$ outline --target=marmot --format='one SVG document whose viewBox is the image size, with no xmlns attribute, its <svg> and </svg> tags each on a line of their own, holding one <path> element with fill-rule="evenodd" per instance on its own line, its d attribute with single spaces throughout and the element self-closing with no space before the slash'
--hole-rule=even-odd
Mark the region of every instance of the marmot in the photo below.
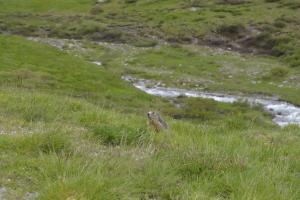
<svg viewBox="0 0 300 200">
<path fill-rule="evenodd" d="M 157 133 L 164 129 L 167 129 L 168 127 L 167 123 L 162 119 L 159 113 L 150 111 L 150 112 L 147 113 L 148 118 L 149 122 L 149 123 L 154 129 Z"/>
</svg>

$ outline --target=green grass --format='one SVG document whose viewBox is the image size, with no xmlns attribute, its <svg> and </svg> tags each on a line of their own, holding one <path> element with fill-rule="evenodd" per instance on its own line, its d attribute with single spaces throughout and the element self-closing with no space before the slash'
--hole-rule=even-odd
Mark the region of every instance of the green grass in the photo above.
<svg viewBox="0 0 300 200">
<path fill-rule="evenodd" d="M 167 87 L 174 87 L 190 89 L 194 90 L 197 89 L 209 91 L 215 91 L 223 93 L 241 93 L 250 95 L 261 94 L 269 96 L 277 96 L 282 99 L 299 105 L 299 70 L 294 68 L 290 68 L 287 64 L 269 56 L 247 55 L 206 47 L 201 47 L 194 45 L 159 45 L 155 47 L 136 47 L 125 44 L 117 44 L 103 43 L 97 44 L 87 41 L 78 42 L 86 51 L 78 51 L 78 48 L 72 46 L 74 42 L 70 41 L 65 44 L 65 50 L 71 54 L 79 55 L 84 59 L 90 61 L 101 61 L 103 65 L 102 67 L 120 76 L 129 74 L 135 77 L 148 79 L 154 81 L 153 86 L 159 81 Z"/>
<path fill-rule="evenodd" d="M 155 99 L 148 96 L 134 89 L 124 82 L 119 80 L 119 78 L 92 64 L 89 64 L 81 59 L 69 55 L 52 47 L 32 42 L 27 41 L 18 37 L 10 37 L 0 36 L 0 46 L 1 50 L 0 57 L 1 61 L 0 66 L 1 86 L 7 88 L 24 88 L 30 90 L 38 90 L 44 92 L 51 92 L 63 95 L 67 95 L 76 97 L 85 98 L 101 105 L 117 109 L 125 106 L 129 108 L 130 104 L 134 107 L 139 108 L 146 101 L 155 103 Z M 136 98 L 134 104 L 130 99 Z"/>
<path fill-rule="evenodd" d="M 16 122 L 9 127 L 11 131 L 0 135 L 1 162 L 0 169 L 0 186 L 8 188 L 7 199 L 21 198 L 27 192 L 39 192 L 39 199 L 65 199 L 69 198 L 90 199 L 139 199 L 143 198 L 174 199 L 195 199 L 202 198 L 209 199 L 220 198 L 243 199 L 295 199 L 299 197 L 297 172 L 299 149 L 299 128 L 291 126 L 282 130 L 275 128 L 260 127 L 253 121 L 246 120 L 237 116 L 218 121 L 214 124 L 206 123 L 195 125 L 178 121 L 168 120 L 171 128 L 164 134 L 157 135 L 147 128 L 145 118 L 137 115 L 121 114 L 113 111 L 107 110 L 83 100 L 49 94 L 18 92 L 14 94 L 8 91 L 1 91 L 1 107 L 6 109 L 1 111 L 1 116 Z M 32 111 L 36 112 L 40 109 L 47 111 L 39 113 L 40 117 L 36 120 L 28 119 L 28 115 L 32 115 Z M 45 99 L 49 100 L 52 104 L 44 104 Z M 40 100 L 32 103 L 32 98 Z M 60 112 L 48 112 L 52 110 L 60 110 Z M 106 138 L 98 136 L 105 133 Z"/>
<path fill-rule="evenodd" d="M 60 13 L 60 14 L 64 13 L 66 14 L 83 13 L 88 12 L 91 5 L 91 4 L 96 1 L 90 0 L 63 0 L 65 1 L 53 0 L 42 1 L 36 0 L 27 0 L 23 1 L 17 0 L 12 0 L 8 2 L 6 1 L 1 0 L 0 3 L 1 6 L 0 11 L 2 13 L 28 12 L 33 13 L 42 13 L 46 12 L 53 13 Z"/>
<path fill-rule="evenodd" d="M 0 186 L 6 188 L 5 199 L 18 199 L 28 195 L 38 194 L 38 199 L 194 199 L 214 199 L 219 198 L 242 199 L 299 199 L 299 181 L 297 177 L 299 172 L 299 127 L 291 126 L 281 129 L 273 125 L 268 117 L 257 110 L 249 109 L 245 104 L 219 104 L 209 100 L 179 99 L 180 103 L 186 105 L 186 110 L 172 111 L 170 115 L 180 111 L 180 116 L 196 119 L 191 123 L 165 117 L 171 128 L 164 133 L 156 134 L 147 126 L 146 117 L 142 111 L 150 108 L 151 103 L 156 102 L 157 109 L 171 108 L 159 99 L 144 95 L 112 75 L 110 71 L 88 63 L 80 57 L 75 57 L 51 47 L 17 37 L 0 36 L 1 60 L 0 121 L 1 132 L 0 137 Z M 124 96 L 130 96 L 129 101 L 119 100 Z M 105 106 L 108 100 L 114 107 Z"/>
<path fill-rule="evenodd" d="M 177 43 L 190 43 L 196 39 L 202 44 L 224 36 L 232 43 L 241 37 L 250 36 L 251 40 L 239 43 L 242 51 L 248 51 L 253 47 L 261 53 L 266 53 L 278 56 L 291 66 L 295 67 L 299 66 L 298 48 L 300 48 L 298 31 L 299 27 L 299 3 L 291 0 L 286 1 L 268 2 L 262 0 L 244 1 L 240 4 L 233 4 L 229 2 L 216 0 L 212 1 L 180 1 L 176 0 L 156 1 L 137 1 L 129 4 L 124 1 L 114 0 L 96 4 L 93 0 L 80 1 L 76 0 L 60 1 L 55 0 L 44 2 L 32 0 L 25 1 L 15 0 L 11 1 L 0 1 L 0 31 L 24 35 L 59 37 L 64 38 L 86 38 L 90 40 L 101 40 L 130 43 L 139 46 L 154 46 L 156 42 L 151 36 Z M 261 33 L 256 35 L 255 31 Z"/>
<path fill-rule="evenodd" d="M 126 58 L 128 65 L 126 67 L 127 73 L 131 73 L 137 76 L 157 80 L 162 80 L 167 86 L 193 89 L 198 88 L 213 91 L 237 93 L 240 92 L 254 94 L 276 95 L 285 100 L 298 104 L 300 103 L 298 97 L 299 91 L 299 87 L 294 80 L 298 80 L 299 76 L 299 70 L 287 67 L 286 63 L 280 62 L 273 58 L 261 56 L 246 56 L 228 52 L 215 50 L 207 48 L 201 48 L 190 45 L 188 46 L 175 47 L 169 46 L 162 46 L 158 49 L 151 49 Z"/>
<path fill-rule="evenodd" d="M 225 92 L 275 95 L 299 105 L 299 73 L 297 58 L 298 18 L 297 1 L 278 1 L 271 3 L 260 0 L 239 4 L 226 4 L 222 1 L 179 1 L 175 0 L 155 1 L 126 1 L 110 0 L 93 9 L 95 2 L 91 0 L 81 1 L 73 0 L 63 1 L 51 0 L 44 2 L 34 0 L 20 1 L 0 1 L 0 31 L 29 36 L 87 39 L 80 41 L 81 46 L 69 46 L 75 42 L 67 42 L 62 50 L 17 36 L 0 36 L 0 199 L 19 199 L 37 195 L 37 199 L 108 199 L 170 199 L 263 199 L 300 199 L 299 162 L 300 128 L 294 124 L 281 129 L 271 121 L 271 116 L 263 112 L 260 107 L 251 107 L 242 102 L 232 104 L 220 103 L 210 100 L 180 97 L 172 101 L 147 95 L 120 79 L 121 75 L 127 74 L 162 82 L 165 86 Z M 279 33 L 280 37 L 286 36 L 289 42 L 278 43 L 274 48 L 284 49 L 285 54 L 281 61 L 277 58 L 235 53 L 189 44 L 192 37 L 202 38 L 224 25 L 225 32 L 235 24 L 245 26 L 251 22 Z M 158 109 L 171 128 L 157 135 L 147 124 L 146 112 Z M 148 34 L 176 43 L 165 45 L 143 35 Z M 127 44 L 93 43 L 89 40 L 103 40 Z M 270 38 L 262 38 L 259 44 L 271 42 Z M 102 66 L 93 65 L 89 61 L 102 61 Z M 197 11 L 191 11 L 189 7 L 197 7 Z M 288 33 L 280 33 L 284 28 Z"/>
<path fill-rule="evenodd" d="M 299 18 L 296 3 L 289 1 L 282 1 L 270 2 L 259 0 L 238 4 L 219 1 L 178 1 L 174 0 L 160 1 L 138 1 L 129 3 L 112 0 L 95 5 L 102 8 L 100 13 L 89 13 L 95 4 L 95 1 L 52 2 L 47 4 L 47 10 L 43 9 L 44 4 L 33 1 L 22 2 L 20 7 L 23 12 L 16 12 L 16 1 L 2 2 L 3 6 L 8 8 L 1 10 L 0 29 L 6 32 L 28 36 L 68 38 L 124 43 L 141 48 L 128 48 L 123 52 L 88 44 L 89 52 L 74 52 L 82 55 L 89 61 L 100 59 L 108 69 L 119 75 L 126 74 L 133 74 L 139 77 L 163 81 L 166 85 L 187 88 L 198 88 L 211 91 L 273 95 L 294 103 L 300 105 L 299 98 L 299 52 L 298 34 Z M 191 44 L 191 39 L 198 39 L 200 44 L 205 43 L 207 37 L 223 37 L 234 41 L 246 36 L 256 35 L 250 32 L 249 28 L 262 33 L 252 38 L 252 43 L 243 50 L 254 48 L 274 54 L 278 57 L 239 55 L 227 52 L 219 53 L 215 50 Z M 175 43 L 171 45 L 161 45 L 149 35 Z M 280 78 L 272 75 L 272 70 L 281 69 L 287 72 Z M 37 7 L 37 12 L 31 11 L 33 7 Z M 69 12 L 60 13 L 64 9 Z M 72 4 L 72 8 L 65 7 Z M 141 46 L 151 47 L 145 49 Z M 199 9 L 192 11 L 191 8 Z M 150 48 L 155 45 L 159 47 Z"/>
</svg>

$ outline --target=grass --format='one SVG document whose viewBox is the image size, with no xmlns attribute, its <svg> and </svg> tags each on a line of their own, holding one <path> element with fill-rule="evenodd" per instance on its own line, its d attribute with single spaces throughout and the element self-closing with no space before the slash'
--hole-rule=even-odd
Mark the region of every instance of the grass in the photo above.
<svg viewBox="0 0 300 200">
<path fill-rule="evenodd" d="M 239 92 L 256 94 L 260 93 L 268 95 L 277 95 L 283 99 L 299 104 L 297 95 L 299 88 L 291 79 L 298 79 L 299 70 L 290 68 L 285 64 L 269 57 L 259 56 L 247 56 L 226 52 L 220 52 L 205 48 L 198 48 L 194 46 L 173 47 L 171 46 L 162 46 L 161 48 L 148 50 L 125 59 L 128 64 L 127 71 L 144 78 L 159 80 L 163 81 L 166 85 L 174 87 L 193 88 L 198 88 L 211 91 L 230 92 L 235 93 Z"/>
<path fill-rule="evenodd" d="M 0 20 L 0 30 L 16 34 L 35 36 L 44 36 L 64 38 L 86 38 L 90 40 L 130 43 L 137 46 L 153 46 L 157 42 L 153 37 L 176 43 L 190 43 L 197 40 L 199 44 L 218 44 L 223 47 L 233 47 L 242 46 L 236 50 L 250 52 L 266 53 L 279 57 L 293 67 L 299 66 L 299 58 L 298 53 L 300 36 L 297 31 L 299 27 L 299 11 L 299 4 L 291 0 L 285 1 L 268 2 L 263 0 L 230 2 L 226 1 L 181 1 L 175 0 L 159 1 L 138 1 L 130 2 L 115 0 L 108 1 L 101 3 L 91 0 L 80 1 L 76 0 L 60 1 L 50 1 L 46 4 L 33 0 L 26 1 L 15 0 L 11 1 L 1 1 L 0 13 L 2 20 Z"/>
<path fill-rule="evenodd" d="M 79 51 L 72 41 L 65 43 L 65 50 L 71 54 L 80 56 L 87 61 L 101 61 L 103 65 L 102 67 L 120 76 L 125 75 L 131 75 L 138 78 L 143 78 L 151 80 L 156 84 L 159 82 L 166 87 L 175 87 L 196 90 L 216 91 L 223 93 L 242 93 L 250 95 L 261 94 L 269 96 L 278 96 L 279 98 L 299 105 L 299 70 L 295 68 L 290 68 L 287 64 L 268 56 L 248 55 L 206 47 L 201 47 L 194 45 L 179 45 L 161 44 L 154 47 L 136 47 L 126 44 L 102 43 L 97 44 L 87 41 L 78 42 L 85 51 Z"/>
<path fill-rule="evenodd" d="M 77 97 L 86 98 L 93 102 L 97 102 L 102 105 L 116 108 L 123 103 L 128 107 L 132 98 L 138 97 L 132 106 L 138 108 L 143 104 L 143 100 L 151 100 L 147 95 L 132 89 L 129 85 L 119 81 L 119 77 L 114 76 L 104 70 L 86 62 L 50 47 L 31 42 L 27 42 L 18 37 L 9 37 L 1 36 L 1 67 L 0 71 L 1 81 L 1 86 L 8 88 L 24 88 L 30 90 L 39 90 L 45 92 L 52 92 L 63 95 L 67 95 Z M 141 103 L 139 106 L 138 100 Z"/>
<path fill-rule="evenodd" d="M 91 0 L 68 0 L 61 2 L 63 1 L 55 0 L 47 1 L 47 3 L 36 0 L 21 1 L 17 0 L 13 0 L 8 2 L 2 1 L 0 2 L 1 8 L 1 12 L 5 13 L 18 12 L 22 13 L 24 11 L 32 13 L 42 13 L 47 12 L 52 13 L 50 12 L 59 13 L 66 13 L 70 14 L 79 13 L 84 13 L 90 10 L 90 5 L 95 1 Z"/>
<path fill-rule="evenodd" d="M 281 129 L 272 123 L 270 116 L 259 107 L 251 107 L 242 102 L 230 104 L 195 98 L 162 99 L 145 94 L 120 79 L 121 75 L 129 74 L 139 78 L 145 78 L 160 82 L 166 86 L 234 93 L 271 94 L 299 105 L 299 72 L 297 61 L 297 41 L 291 48 L 290 43 L 297 40 L 297 4 L 293 1 L 267 1 L 257 0 L 249 2 L 239 1 L 179 1 L 175 0 L 155 1 L 120 1 L 114 0 L 96 4 L 91 0 L 79 1 L 73 0 L 40 2 L 35 0 L 21 1 L 0 1 L 0 31 L 19 35 L 81 39 L 80 42 L 70 41 L 64 43 L 62 50 L 17 36 L 0 35 L 0 199 L 131 199 L 290 199 L 300 199 L 299 162 L 300 128 L 294 124 Z M 190 44 L 194 37 L 200 39 L 221 28 L 226 33 L 228 28 L 237 33 L 234 37 L 245 34 L 245 27 L 250 21 L 271 31 L 286 29 L 289 42 L 277 43 L 272 47 L 284 49 L 282 60 L 273 57 L 242 54 Z M 171 128 L 157 135 L 147 124 L 146 113 L 150 110 L 159 110 Z M 272 43 L 279 38 L 260 38 L 261 45 Z M 146 34 L 173 42 L 164 45 Z M 91 40 L 115 42 L 94 44 Z M 90 62 L 101 61 L 101 67 Z M 287 63 L 280 61 L 291 58 Z M 280 32 L 279 37 L 286 35 Z"/>
<path fill-rule="evenodd" d="M 257 123 L 238 117 L 231 117 L 226 120 L 214 121 L 214 125 L 207 123 L 195 125 L 178 121 L 170 121 L 172 128 L 166 136 L 156 135 L 146 127 L 145 118 L 134 115 L 122 114 L 104 109 L 84 100 L 47 94 L 20 92 L 13 94 L 9 91 L 1 91 L 1 107 L 6 109 L 1 110 L 1 114 L 19 123 L 21 127 L 17 129 L 13 123 L 11 127 L 17 132 L 1 135 L 0 145 L 1 151 L 1 185 L 10 188 L 21 188 L 12 191 L 12 198 L 24 195 L 28 191 L 38 191 L 41 199 L 87 198 L 118 199 L 150 198 L 154 196 L 163 199 L 176 199 L 212 198 L 225 195 L 231 198 L 243 199 L 248 198 L 258 198 L 297 199 L 297 185 L 296 171 L 299 140 L 299 128 L 292 126 L 282 130 L 269 126 L 258 127 Z M 37 119 L 27 118 L 42 109 Z M 22 129 L 26 129 L 25 133 L 20 133 Z M 39 100 L 33 103 L 32 98 Z M 45 103 L 46 98 L 51 104 Z M 105 138 L 98 135 L 102 133 Z"/>
<path fill-rule="evenodd" d="M 1 98 L 22 98 L 23 102 L 1 101 L 1 107 L 7 108 L 0 113 L 21 124 L 21 129 L 28 129 L 23 134 L 12 125 L 16 132 L 0 135 L 1 162 L 1 186 L 8 188 L 7 199 L 21 198 L 27 192 L 38 192 L 40 199 L 65 199 L 69 198 L 90 199 L 139 199 L 143 198 L 176 199 L 218 198 L 249 199 L 255 198 L 260 199 L 272 198 L 279 199 L 297 199 L 298 194 L 297 160 L 299 141 L 299 128 L 291 126 L 282 130 L 272 127 L 260 127 L 255 123 L 236 117 L 231 117 L 226 120 L 215 121 L 214 125 L 207 123 L 195 125 L 178 121 L 169 120 L 171 127 L 167 134 L 156 135 L 146 127 L 145 118 L 137 115 L 122 114 L 93 105 L 84 100 L 37 93 L 18 92 L 17 94 L 1 91 Z M 15 107 L 22 107 L 25 102 L 32 98 L 41 99 L 51 99 L 52 104 L 43 106 L 43 110 L 61 110 L 60 112 L 42 112 L 49 117 L 41 117 L 36 121 L 28 121 L 24 111 L 16 110 Z M 38 110 L 43 101 L 31 103 L 32 110 Z M 112 134 L 118 138 L 108 137 Z M 97 136 L 105 134 L 105 138 Z M 139 134 L 142 129 L 144 134 Z"/>
<path fill-rule="evenodd" d="M 53 48 L 17 37 L 0 36 L 1 46 L 6 51 L 1 51 L 1 61 L 0 122 L 1 131 L 0 140 L 1 157 L 0 174 L 0 186 L 6 188 L 5 197 L 9 199 L 17 199 L 29 195 L 38 195 L 37 199 L 154 199 L 211 199 L 220 198 L 243 199 L 299 199 L 299 181 L 297 177 L 299 160 L 297 159 L 299 142 L 299 127 L 291 126 L 281 129 L 273 125 L 268 117 L 243 105 L 218 104 L 211 101 L 191 99 L 178 99 L 192 108 L 200 105 L 203 109 L 190 111 L 187 106 L 187 111 L 182 114 L 212 116 L 209 120 L 201 120 L 194 123 L 166 118 L 171 128 L 163 134 L 156 134 L 147 127 L 146 117 L 138 110 L 134 111 L 139 101 L 148 109 L 152 101 L 159 101 L 140 93 L 113 76 L 110 72 L 88 63 L 81 58 L 73 56 Z M 131 102 L 119 102 L 116 97 L 131 94 L 135 96 L 142 95 Z M 110 92 L 110 104 L 118 105 L 113 108 L 105 106 L 105 86 Z M 162 102 L 155 106 L 167 105 Z M 25 68 L 27 76 L 23 77 Z M 44 80 L 54 80 L 50 83 Z M 23 80 L 18 82 L 8 80 Z M 123 110 L 130 109 L 130 113 Z"/>
</svg>

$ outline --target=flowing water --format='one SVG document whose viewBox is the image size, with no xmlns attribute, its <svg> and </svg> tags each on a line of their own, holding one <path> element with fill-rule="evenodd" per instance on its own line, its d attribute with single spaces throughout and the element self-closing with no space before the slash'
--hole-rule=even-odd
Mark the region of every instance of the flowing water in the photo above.
<svg viewBox="0 0 300 200">
<path fill-rule="evenodd" d="M 173 98 L 181 96 L 192 97 L 196 97 L 212 99 L 219 102 L 232 103 L 238 101 L 243 101 L 247 102 L 252 105 L 262 105 L 265 111 L 269 112 L 274 116 L 273 121 L 280 126 L 285 126 L 291 124 L 296 124 L 300 126 L 300 108 L 292 104 L 279 100 L 275 98 L 268 97 L 252 96 L 245 96 L 231 95 L 219 93 L 215 93 L 200 91 L 189 90 L 183 89 L 162 87 L 156 86 L 149 86 L 149 80 L 141 79 L 136 79 L 132 77 L 128 76 L 123 76 L 122 78 L 127 81 L 131 82 L 135 87 L 149 94 L 157 96 Z"/>
</svg>

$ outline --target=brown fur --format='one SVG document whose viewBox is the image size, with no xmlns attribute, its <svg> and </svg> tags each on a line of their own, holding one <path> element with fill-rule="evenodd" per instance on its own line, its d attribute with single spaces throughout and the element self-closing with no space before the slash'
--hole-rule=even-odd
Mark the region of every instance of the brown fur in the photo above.
<svg viewBox="0 0 300 200">
<path fill-rule="evenodd" d="M 163 120 L 159 114 L 160 113 L 150 111 L 150 112 L 147 113 L 148 118 L 150 126 L 152 126 L 157 133 L 163 130 L 168 128 L 168 126 L 164 120 Z"/>
</svg>

